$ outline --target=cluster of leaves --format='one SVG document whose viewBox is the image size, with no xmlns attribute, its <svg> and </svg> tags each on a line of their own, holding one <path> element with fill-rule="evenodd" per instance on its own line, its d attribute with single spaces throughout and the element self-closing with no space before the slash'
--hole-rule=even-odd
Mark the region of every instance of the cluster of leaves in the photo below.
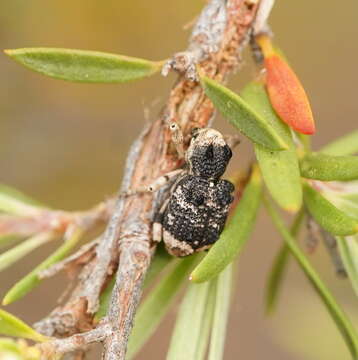
<svg viewBox="0 0 358 360">
<path fill-rule="evenodd" d="M 183 259 L 173 259 L 160 247 L 155 255 L 144 285 L 152 288 L 138 309 L 129 343 L 128 357 L 132 358 L 153 333 L 189 277 L 191 281 L 182 300 L 168 353 L 167 359 L 203 359 L 207 351 L 209 360 L 222 359 L 232 286 L 233 262 L 237 260 L 253 228 L 260 204 L 264 203 L 269 214 L 284 242 L 274 262 L 268 283 L 266 300 L 267 310 L 273 311 L 276 305 L 284 274 L 290 255 L 296 260 L 326 307 L 341 333 L 354 359 L 358 357 L 358 336 L 352 324 L 333 296 L 324 284 L 295 240 L 304 217 L 308 212 L 323 229 L 337 239 L 339 251 L 354 289 L 358 295 L 358 185 L 358 158 L 352 155 L 358 152 L 358 131 L 338 140 L 317 152 L 311 152 L 308 134 L 314 133 L 315 127 L 312 114 L 307 97 L 298 79 L 280 52 L 275 50 L 267 36 L 262 36 L 256 39 L 263 52 L 266 76 L 247 85 L 239 95 L 198 71 L 201 85 L 217 109 L 244 135 L 252 141 L 257 159 L 239 202 L 219 239 L 205 256 L 199 254 Z M 156 62 L 97 52 L 63 49 L 33 48 L 5 51 L 9 56 L 31 69 L 52 77 L 70 81 L 111 83 L 135 80 L 152 75 L 160 70 L 164 62 Z M 4 304 L 11 303 L 24 295 L 40 282 L 38 273 L 63 258 L 70 252 L 81 236 L 76 234 L 9 291 L 4 298 Z M 0 212 L 17 216 L 31 215 L 31 211 L 37 211 L 38 207 L 22 195 L 2 186 L 0 190 Z M 53 234 L 37 234 L 1 255 L 0 266 L 1 270 L 39 246 L 54 238 Z M 0 333 L 42 341 L 46 340 L 12 316 L 2 311 L 0 315 Z M 96 316 L 97 322 L 105 315 L 113 285 L 112 281 L 102 295 L 100 308 Z M 292 227 L 288 229 L 276 207 L 275 203 L 283 210 L 295 215 Z M 5 339 L 0 345 L 0 351 L 20 351 L 20 344 Z M 11 240 L 19 234 L 7 234 L 0 238 L 0 242 Z M 268 191 L 264 192 L 264 184 Z"/>
</svg>

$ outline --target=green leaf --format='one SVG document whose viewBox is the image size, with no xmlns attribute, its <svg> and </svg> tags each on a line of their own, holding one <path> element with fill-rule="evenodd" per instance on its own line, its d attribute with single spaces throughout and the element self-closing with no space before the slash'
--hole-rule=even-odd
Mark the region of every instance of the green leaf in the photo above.
<svg viewBox="0 0 358 360">
<path fill-rule="evenodd" d="M 30 339 L 39 342 L 47 341 L 46 337 L 38 333 L 33 329 L 22 321 L 13 315 L 1 309 L 0 310 L 0 334 L 17 337 Z"/>
<path fill-rule="evenodd" d="M 178 263 L 171 272 L 167 274 L 151 292 L 140 306 L 135 317 L 134 326 L 129 339 L 127 358 L 131 360 L 153 333 L 168 310 L 174 299 L 186 280 L 193 266 L 201 256 L 195 255 L 181 260 L 177 260 Z"/>
<path fill-rule="evenodd" d="M 191 280 L 198 283 L 210 280 L 215 277 L 229 264 L 238 256 L 250 235 L 255 221 L 259 206 L 262 193 L 262 185 L 258 169 L 255 168 L 240 200 L 234 212 L 234 214 L 226 226 L 219 239 L 212 247 L 209 252 L 197 267 L 196 267 L 191 275 Z"/>
<path fill-rule="evenodd" d="M 276 308 L 278 301 L 279 296 L 282 288 L 283 282 L 290 257 L 290 253 L 288 248 L 284 243 L 275 257 L 274 262 L 270 271 L 266 287 L 265 298 L 265 310 L 267 315 L 273 313 Z"/>
<path fill-rule="evenodd" d="M 356 130 L 351 133 L 344 136 L 334 141 L 323 147 L 323 148 L 319 151 L 328 155 L 334 155 L 339 156 L 350 155 L 354 154 L 358 152 L 358 130 Z"/>
<path fill-rule="evenodd" d="M 358 356 L 358 334 L 347 316 L 337 303 L 335 299 L 322 281 L 317 273 L 308 260 L 305 255 L 298 246 L 283 222 L 279 215 L 271 204 L 267 201 L 264 201 L 269 214 L 271 217 L 275 226 L 285 241 L 292 255 L 293 255 L 311 283 L 332 317 L 337 326 L 351 353 L 353 359 L 356 360 Z"/>
<path fill-rule="evenodd" d="M 281 247 L 274 260 L 273 265 L 269 274 L 265 294 L 265 305 L 266 313 L 269 314 L 273 312 L 276 308 L 283 283 L 284 278 L 290 256 L 289 249 L 285 243 Z M 301 208 L 301 211 L 297 214 L 293 223 L 291 227 L 290 232 L 293 238 L 297 237 L 302 221 L 304 217 L 304 212 Z"/>
<path fill-rule="evenodd" d="M 232 281 L 233 265 L 229 264 L 220 274 L 217 279 L 215 308 L 213 321 L 212 328 L 209 352 L 208 360 L 217 360 L 224 359 L 224 348 L 226 337 L 226 333 L 228 320 L 229 316 L 232 285 Z"/>
<path fill-rule="evenodd" d="M 155 254 L 148 271 L 145 278 L 143 286 L 144 290 L 145 289 L 151 285 L 152 283 L 167 265 L 174 262 L 175 258 L 168 253 L 163 245 L 164 244 L 159 244 L 157 247 Z"/>
<path fill-rule="evenodd" d="M 38 202 L 28 197 L 21 192 L 15 189 L 5 185 L 0 184 L 0 212 L 3 212 L 16 215 L 33 215 L 38 213 L 41 208 L 44 208 L 44 206 Z"/>
<path fill-rule="evenodd" d="M 143 290 L 150 286 L 155 279 L 161 272 L 169 263 L 174 262 L 174 258 L 168 254 L 164 247 L 165 246 L 158 245 L 154 258 L 152 261 L 143 284 Z M 115 283 L 115 277 L 114 275 L 100 296 L 100 303 L 99 308 L 95 316 L 96 322 L 106 315 L 110 302 L 111 296 Z"/>
<path fill-rule="evenodd" d="M 321 153 L 307 153 L 300 162 L 301 175 L 306 178 L 307 178 L 325 181 L 346 181 L 358 179 L 358 156 L 334 156 Z"/>
<path fill-rule="evenodd" d="M 357 191 L 358 182 L 350 182 L 349 184 L 354 186 L 354 187 L 354 189 L 349 190 L 346 192 L 340 194 L 340 196 L 346 200 L 348 200 L 356 204 L 358 204 L 358 189 Z M 357 185 L 355 186 L 353 185 Z"/>
<path fill-rule="evenodd" d="M 40 360 L 41 356 L 41 353 L 38 347 L 34 346 L 29 346 L 22 340 L 15 341 L 15 340 L 8 338 L 0 338 L 0 359 L 3 360 Z"/>
<path fill-rule="evenodd" d="M 204 360 L 207 351 L 207 347 L 209 342 L 210 333 L 212 329 L 212 325 L 217 298 L 217 279 L 213 279 L 209 284 L 209 289 L 207 297 L 207 302 L 206 304 L 200 331 L 200 336 L 197 341 L 196 346 L 196 354 L 194 358 L 196 360 Z"/>
<path fill-rule="evenodd" d="M 304 201 L 309 211 L 318 224 L 319 224 L 330 233 L 334 235 L 344 236 L 347 235 L 352 235 L 358 232 L 358 220 L 346 214 L 340 210 L 319 193 L 319 192 L 305 182 L 303 186 L 304 192 Z"/>
<path fill-rule="evenodd" d="M 16 343 L 13 339 L 5 338 L 0 338 L 0 359 L 3 360 L 23 360 L 20 349 L 19 344 Z"/>
<path fill-rule="evenodd" d="M 28 254 L 32 251 L 49 241 L 53 240 L 56 236 L 56 234 L 52 232 L 43 232 L 45 233 L 40 233 L 32 237 L 13 248 L 7 251 L 0 255 L 0 272 L 13 264 Z"/>
<path fill-rule="evenodd" d="M 343 262 L 345 270 L 347 271 L 349 279 L 356 294 L 358 297 L 358 246 L 357 237 L 350 236 L 352 237 L 341 238 L 343 237 L 336 237 L 337 241 L 339 252 Z"/>
<path fill-rule="evenodd" d="M 94 320 L 98 321 L 105 316 L 106 316 L 110 303 L 112 292 L 115 285 L 116 278 L 116 274 L 114 274 L 110 281 L 108 283 L 104 291 L 101 293 L 99 301 L 99 306 L 98 310 L 95 315 Z"/>
<path fill-rule="evenodd" d="M 241 132 L 252 141 L 265 147 L 272 150 L 279 150 L 288 149 L 288 145 L 270 125 L 267 121 L 246 103 L 241 97 L 222 85 L 211 79 L 205 76 L 201 76 L 200 80 L 203 88 L 206 94 L 210 99 L 214 105 L 222 114 L 226 118 Z"/>
<path fill-rule="evenodd" d="M 18 348 L 18 344 L 15 341 L 15 340 L 7 338 L 0 338 L 0 353 L 1 355 L 1 351 L 7 350 L 10 351 L 17 353 L 20 355 L 20 352 Z"/>
<path fill-rule="evenodd" d="M 6 54 L 21 64 L 30 69 L 48 76 L 55 78 L 74 82 L 95 83 L 121 83 L 140 79 L 152 75 L 160 70 L 164 62 L 154 62 L 142 59 L 113 54 L 101 52 L 80 50 L 55 48 L 23 48 L 25 49 L 5 50 Z"/>
<path fill-rule="evenodd" d="M 262 174 L 264 180 L 274 200 L 284 209 L 291 212 L 297 212 L 302 204 L 302 189 L 298 161 L 295 146 L 293 142 L 291 132 L 286 124 L 282 122 L 273 109 L 267 94 L 263 83 L 259 82 L 252 82 L 244 88 L 241 94 L 243 99 L 268 123 L 285 142 L 289 146 L 289 150 L 277 151 L 271 151 L 261 145 L 255 144 L 255 152 Z"/>
<path fill-rule="evenodd" d="M 322 195 L 333 204 L 340 210 L 349 215 L 357 219 L 358 219 L 358 200 L 353 197 L 357 195 L 353 193 L 341 193 L 343 192 L 332 190 L 331 192 L 329 189 L 325 189 L 322 191 Z"/>
<path fill-rule="evenodd" d="M 0 249 L 1 249 L 8 246 L 13 243 L 24 239 L 24 236 L 17 234 L 6 234 L 4 235 L 0 235 Z M 0 220 L 1 222 L 1 218 Z"/>
<path fill-rule="evenodd" d="M 169 360 L 197 360 L 198 345 L 200 341 L 201 333 L 205 320 L 205 312 L 208 302 L 210 292 L 209 291 L 212 284 L 209 282 L 201 284 L 191 284 L 189 285 L 183 300 L 180 306 L 166 359 Z"/>
<path fill-rule="evenodd" d="M 52 254 L 27 275 L 18 282 L 8 291 L 3 300 L 3 305 L 7 305 L 17 300 L 18 300 L 24 296 L 39 284 L 41 280 L 38 275 L 40 271 L 44 270 L 48 268 L 52 265 L 60 261 L 66 257 L 82 238 L 84 233 L 82 229 L 78 228 L 69 239 L 68 239 Z"/>
</svg>

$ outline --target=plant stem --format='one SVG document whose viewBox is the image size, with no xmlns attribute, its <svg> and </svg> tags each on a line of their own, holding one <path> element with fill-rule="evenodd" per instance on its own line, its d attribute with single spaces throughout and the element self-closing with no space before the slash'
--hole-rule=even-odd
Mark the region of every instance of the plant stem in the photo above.
<svg viewBox="0 0 358 360">
<path fill-rule="evenodd" d="M 297 244 L 277 212 L 267 198 L 264 198 L 264 202 L 267 210 L 276 228 L 286 242 L 287 245 L 291 253 L 295 258 L 300 266 L 315 289 L 331 315 L 342 335 L 352 356 L 353 360 L 356 360 L 358 355 L 358 334 L 347 316 L 338 304 L 333 296 L 321 280 L 318 274 L 309 262 L 306 257 Z"/>
</svg>

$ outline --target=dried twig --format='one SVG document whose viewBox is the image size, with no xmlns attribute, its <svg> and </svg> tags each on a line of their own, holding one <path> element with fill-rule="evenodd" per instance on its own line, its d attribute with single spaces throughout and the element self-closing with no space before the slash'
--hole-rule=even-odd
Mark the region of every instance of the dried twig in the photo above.
<svg viewBox="0 0 358 360">
<path fill-rule="evenodd" d="M 71 264 L 80 262 L 81 263 L 85 262 L 85 260 L 81 258 L 86 257 L 87 263 L 89 256 L 94 256 L 89 253 L 94 252 L 94 248 L 99 244 L 100 238 L 96 238 L 90 242 L 83 245 L 80 249 L 70 256 L 63 260 L 46 269 L 39 272 L 38 275 L 40 279 L 50 278 L 68 267 L 72 265 Z"/>
<path fill-rule="evenodd" d="M 111 219 L 94 256 L 82 270 L 79 276 L 78 284 L 67 303 L 54 311 L 36 327 L 48 335 L 68 336 L 92 328 L 92 316 L 97 309 L 100 292 L 118 266 L 115 285 L 108 315 L 96 329 L 61 340 L 56 340 L 48 345 L 51 349 L 62 353 L 75 350 L 90 342 L 104 341 L 104 360 L 124 359 L 129 335 L 132 327 L 134 314 L 141 295 L 141 285 L 149 265 L 154 246 L 151 242 L 151 223 L 153 215 L 160 201 L 157 195 L 145 193 L 141 195 L 118 199 Z M 177 158 L 170 142 L 170 133 L 167 125 L 173 122 L 178 123 L 186 135 L 194 127 L 203 127 L 209 124 L 215 112 L 212 104 L 205 95 L 194 73 L 195 66 L 199 63 L 203 72 L 219 81 L 225 81 L 227 75 L 238 67 L 243 46 L 247 43 L 260 1 L 228 0 L 211 0 L 202 12 L 193 31 L 187 51 L 176 54 L 166 67 L 165 72 L 174 69 L 181 73 L 159 118 L 146 129 L 132 147 L 127 162 L 125 175 L 121 190 L 135 189 L 151 183 L 157 177 L 180 166 L 182 161 Z"/>
<path fill-rule="evenodd" d="M 54 231 L 59 235 L 63 235 L 69 227 L 75 224 L 87 229 L 92 229 L 98 226 L 103 225 L 107 222 L 110 216 L 113 212 L 113 207 L 114 203 L 113 199 L 110 199 L 105 202 L 103 202 L 91 209 L 84 211 L 69 212 L 69 211 L 47 209 L 45 208 L 35 208 L 36 210 L 30 215 L 23 216 L 9 215 L 0 215 L 0 231 L 2 235 L 11 234 L 16 234 L 25 237 L 41 232 Z"/>
</svg>

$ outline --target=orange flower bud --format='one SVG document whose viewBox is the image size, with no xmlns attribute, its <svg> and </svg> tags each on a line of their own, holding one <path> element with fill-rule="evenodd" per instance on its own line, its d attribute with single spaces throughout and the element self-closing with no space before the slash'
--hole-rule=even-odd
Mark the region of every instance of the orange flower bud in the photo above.
<svg viewBox="0 0 358 360">
<path fill-rule="evenodd" d="M 257 38 L 257 42 L 261 47 L 265 58 L 264 62 L 267 74 L 266 77 L 266 85 L 270 100 L 273 107 L 282 120 L 288 124 L 294 130 L 301 133 L 310 135 L 315 132 L 315 125 L 310 105 L 306 94 L 299 80 L 294 72 L 287 63 L 273 48 L 270 40 L 268 36 L 262 35 Z"/>
</svg>

